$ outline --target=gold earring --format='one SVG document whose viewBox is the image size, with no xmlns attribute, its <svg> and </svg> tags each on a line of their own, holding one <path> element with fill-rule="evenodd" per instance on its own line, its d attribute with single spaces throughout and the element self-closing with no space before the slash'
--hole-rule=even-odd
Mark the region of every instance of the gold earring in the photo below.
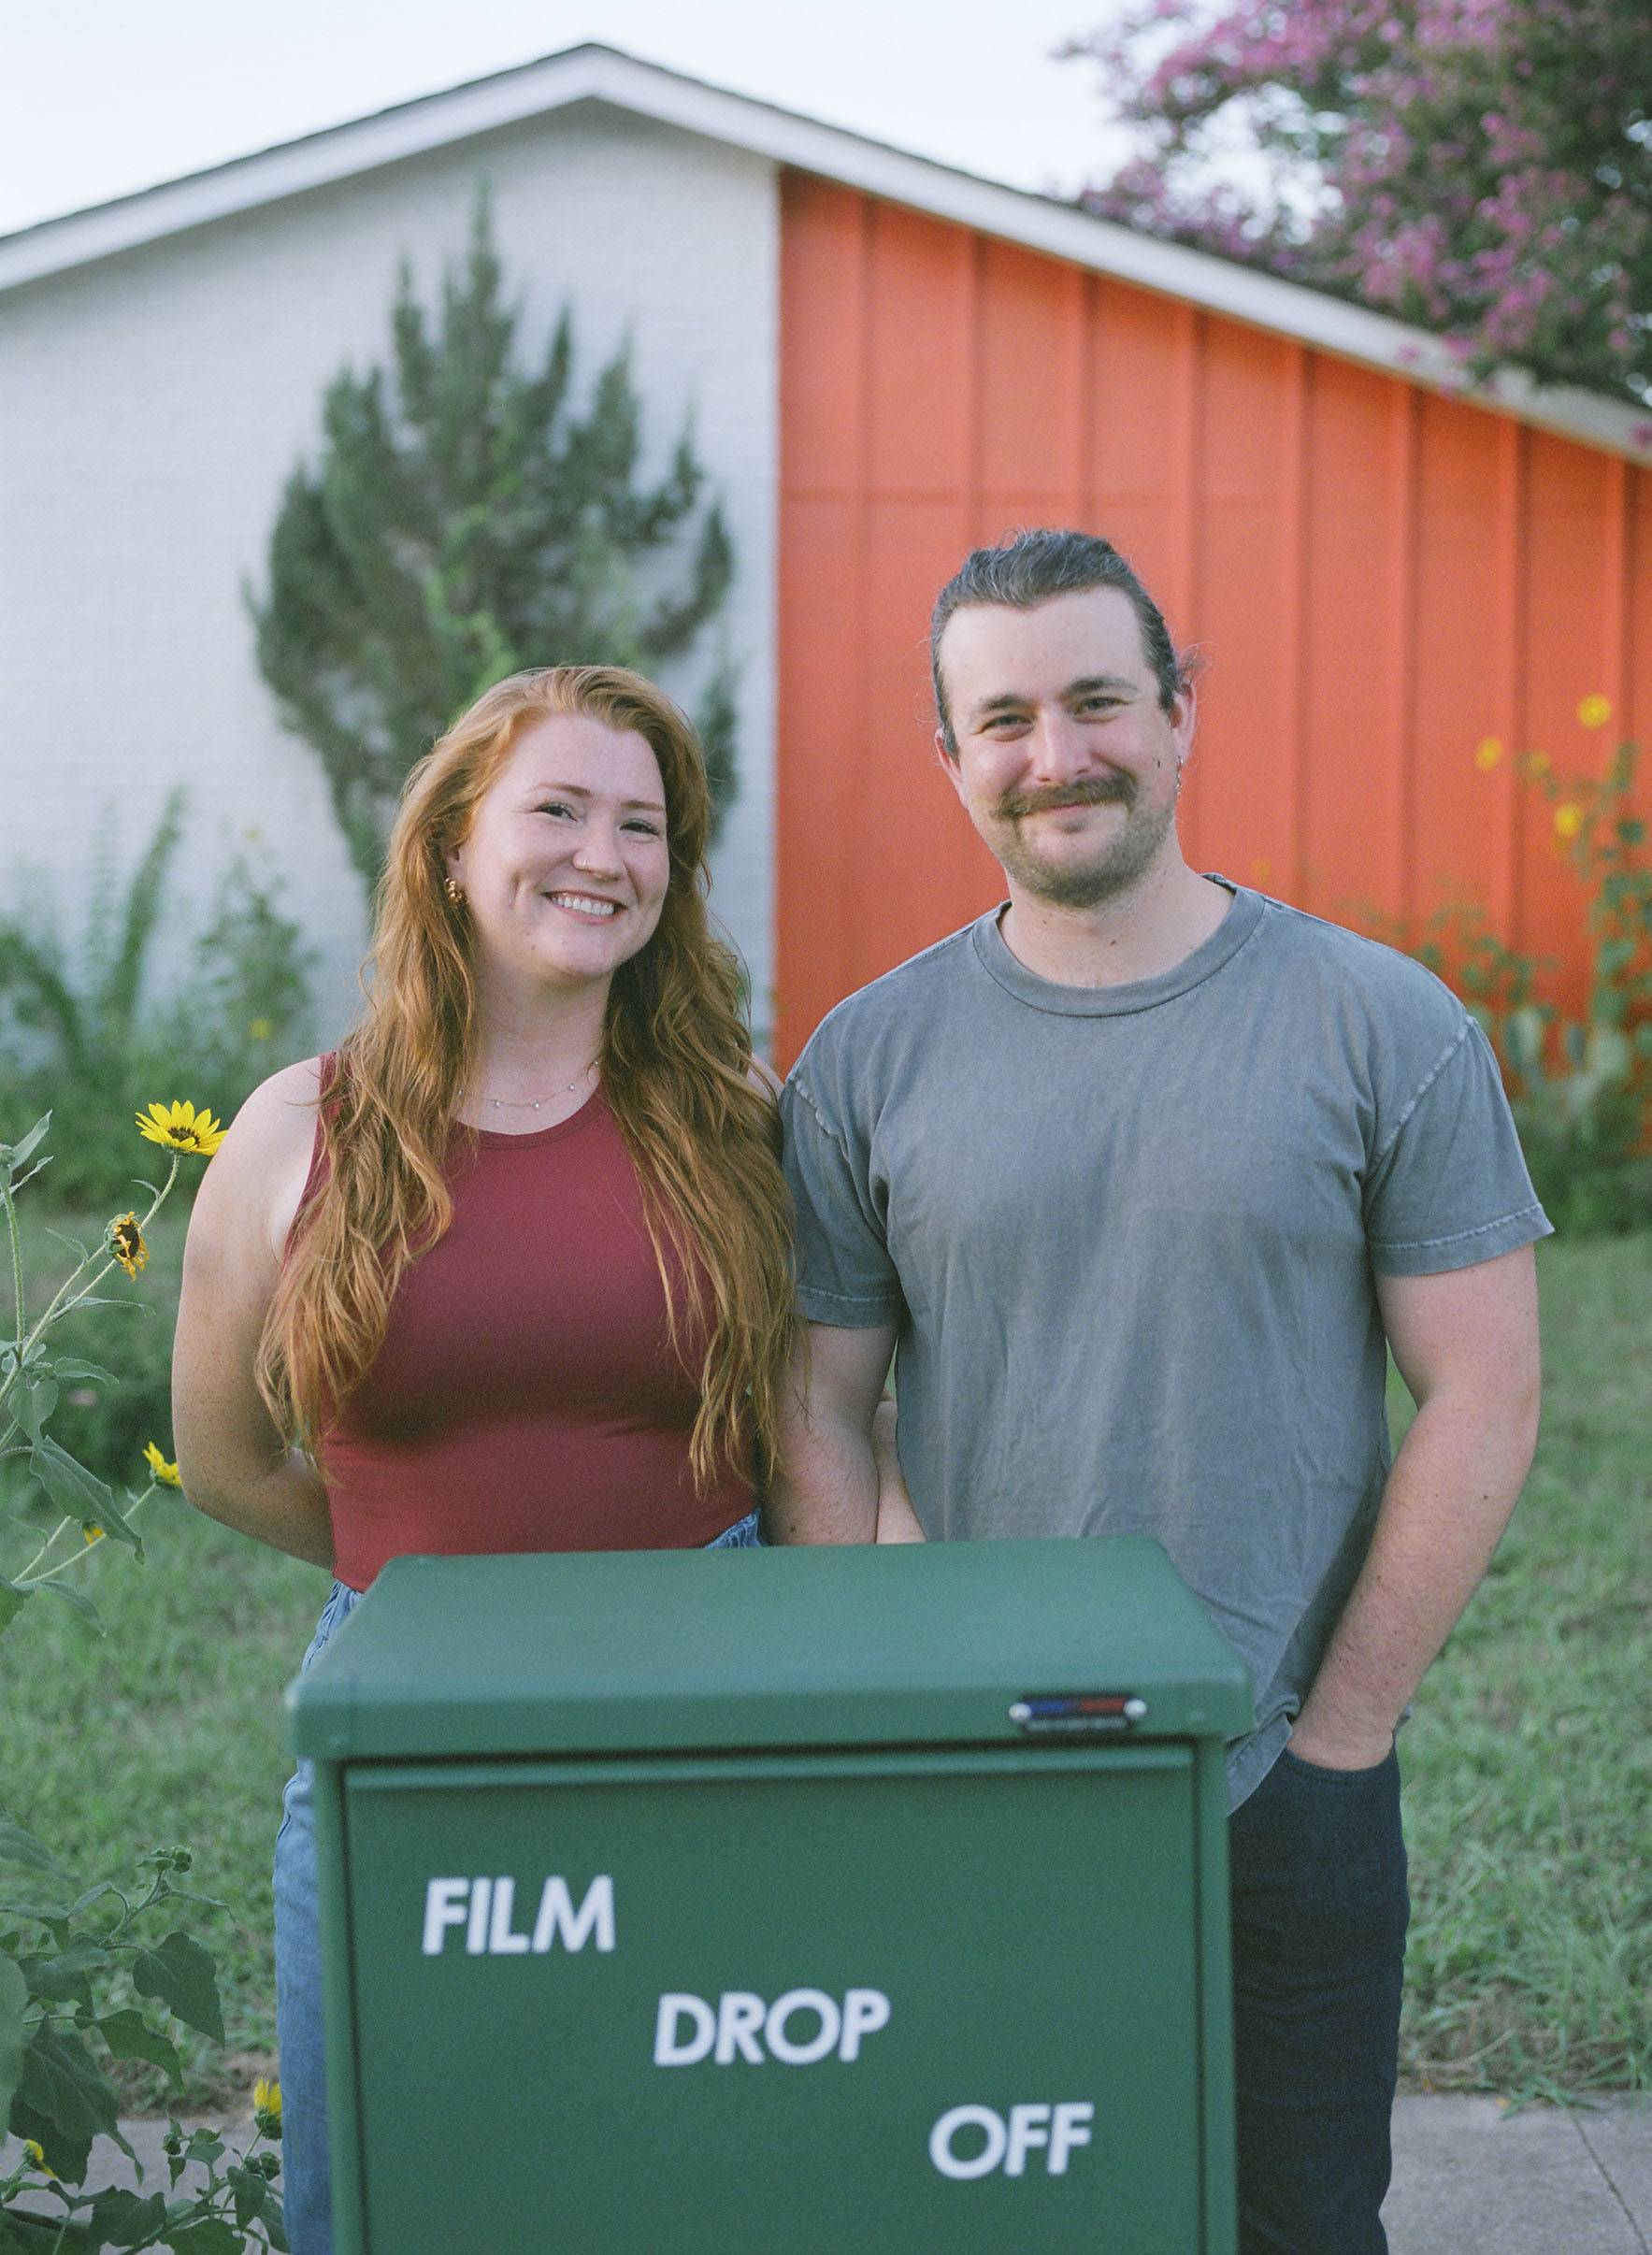
<svg viewBox="0 0 1652 2255">
<path fill-rule="evenodd" d="M 456 907 L 464 905 L 467 897 L 463 889 L 453 877 L 449 875 L 444 882 L 444 890 L 449 902 Z"/>
</svg>

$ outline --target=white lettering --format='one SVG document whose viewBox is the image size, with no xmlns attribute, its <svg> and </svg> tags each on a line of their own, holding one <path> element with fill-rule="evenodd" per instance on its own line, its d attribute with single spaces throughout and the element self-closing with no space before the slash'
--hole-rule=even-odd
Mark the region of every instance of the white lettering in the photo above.
<svg viewBox="0 0 1652 2255">
<path fill-rule="evenodd" d="M 839 2008 L 833 1999 L 816 1989 L 801 1989 L 784 1993 L 769 2007 L 765 2027 L 766 2043 L 771 2057 L 786 2064 L 799 2066 L 816 2063 L 838 2047 L 840 2026 Z M 804 2043 L 794 2043 L 785 2033 L 786 2021 L 798 2012 L 817 2015 L 821 2023 L 818 2031 Z"/>
<path fill-rule="evenodd" d="M 717 2033 L 717 2017 L 704 2001 L 693 1995 L 669 1992 L 660 1997 L 654 2056 L 655 2065 L 673 2066 L 697 2063 L 708 2055 Z M 694 2032 L 683 2042 L 678 2032 L 678 2025 L 684 2016 L 693 2022 Z"/>
<path fill-rule="evenodd" d="M 982 2177 L 997 2169 L 1004 2155 L 1008 2136 L 1002 2119 L 992 2108 L 966 2104 L 953 2108 L 937 2121 L 930 2134 L 929 2150 L 932 2162 L 939 2172 L 953 2180 L 967 2181 Z M 953 2142 L 958 2132 L 967 2128 L 983 2130 L 987 2140 L 981 2153 L 966 2160 L 953 2152 Z"/>
<path fill-rule="evenodd" d="M 1007 2120 L 988 2106 L 967 2104 L 953 2108 L 937 2121 L 929 2134 L 929 2155 L 936 2169 L 950 2178 L 966 2181 L 983 2177 L 1002 2165 L 1005 2176 L 1025 2176 L 1028 2153 L 1038 2147 L 1047 2151 L 1046 2173 L 1053 2176 L 1066 2175 L 1071 2150 L 1090 2144 L 1095 2107 L 1091 2102 L 1022 2103 L 1011 2107 Z M 986 2142 L 978 2154 L 960 2156 L 954 2147 L 960 2132 L 982 2131 Z"/>
<path fill-rule="evenodd" d="M 490 1878 L 479 1877 L 472 1884 L 466 1947 L 468 1954 L 479 1955 L 486 1952 L 490 1901 L 493 1884 Z"/>
<path fill-rule="evenodd" d="M 1056 2104 L 1049 2149 L 1049 2174 L 1061 2176 L 1066 2173 L 1070 2151 L 1077 2147 L 1089 2146 L 1095 2108 L 1093 2103 L 1069 2102 Z"/>
<path fill-rule="evenodd" d="M 514 1903 L 514 1878 L 503 1875 L 494 1882 L 493 1903 L 488 1946 L 490 1954 L 524 1954 L 529 1949 L 529 1935 L 513 1931 L 511 1923 Z"/>
<path fill-rule="evenodd" d="M 737 2052 L 751 2063 L 762 2063 L 764 2055 L 756 2035 L 766 2018 L 763 1999 L 751 1992 L 725 1992 L 720 2000 L 717 2016 L 716 2064 L 731 2064 Z"/>
<path fill-rule="evenodd" d="M 433 1955 L 441 1953 L 447 1929 L 466 1923 L 469 1881 L 464 1878 L 431 1879 L 427 1887 L 422 1954 Z"/>
<path fill-rule="evenodd" d="M 1048 2104 L 1017 2104 L 1011 2109 L 1004 2172 L 1009 2177 L 1024 2175 L 1027 2151 L 1034 2147 L 1047 2147 L 1049 2140 L 1048 2125 L 1052 2109 Z"/>
<path fill-rule="evenodd" d="M 576 1914 L 566 1881 L 558 1875 L 546 1880 L 532 1937 L 532 1949 L 537 1955 L 548 1952 L 558 1933 L 567 1951 L 579 1951 L 595 1932 L 596 1946 L 599 1952 L 612 1952 L 615 1946 L 613 1882 L 610 1874 L 594 1877 Z"/>
<path fill-rule="evenodd" d="M 890 2000 L 883 1992 L 869 1989 L 852 1989 L 847 1992 L 842 2018 L 842 2034 L 839 2056 L 847 2062 L 858 2059 L 861 2036 L 875 2032 L 888 2024 L 891 2015 Z"/>
<path fill-rule="evenodd" d="M 888 1996 L 874 1989 L 850 1989 L 841 2003 L 816 1988 L 797 1988 L 768 2004 L 753 1991 L 725 1991 L 713 2003 L 683 1992 L 668 1992 L 660 1999 L 654 2055 L 656 2064 L 691 2065 L 712 2056 L 717 2065 L 764 2063 L 767 2058 L 794 2067 L 819 2063 L 834 2051 L 845 2063 L 859 2060 L 863 2039 L 888 2025 L 892 2014 Z M 685 2037 L 679 2023 L 692 2018 L 696 2032 Z"/>
<path fill-rule="evenodd" d="M 594 1939 L 597 1951 L 611 1952 L 616 1946 L 612 1876 L 601 1875 L 592 1880 L 577 1910 L 566 1880 L 556 1875 L 546 1880 L 531 1936 L 514 1927 L 515 1880 L 511 1876 L 431 1879 L 427 1884 L 422 1946 L 424 1955 L 440 1955 L 450 1928 L 465 1928 L 465 1950 L 471 1955 L 546 1954 L 559 1938 L 565 1950 L 579 1951 Z"/>
</svg>

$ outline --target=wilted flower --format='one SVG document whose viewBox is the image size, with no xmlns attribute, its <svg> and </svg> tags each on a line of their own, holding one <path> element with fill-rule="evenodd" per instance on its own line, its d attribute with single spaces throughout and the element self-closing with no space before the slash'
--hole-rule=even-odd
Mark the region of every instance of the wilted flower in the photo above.
<svg viewBox="0 0 1652 2255">
<path fill-rule="evenodd" d="M 134 1277 L 149 1263 L 149 1250 L 134 1211 L 110 1221 L 106 1235 L 107 1242 L 111 1253 L 128 1275 Z"/>
<path fill-rule="evenodd" d="M 145 1444 L 143 1455 L 153 1478 L 161 1484 L 180 1488 L 181 1483 L 178 1464 L 165 1459 L 156 1444 L 151 1442 Z"/>
<path fill-rule="evenodd" d="M 26 2155 L 36 2167 L 49 2177 L 55 2177 L 58 2174 L 46 2161 L 42 2147 L 36 2140 L 25 2137 L 22 2142 Z"/>
<path fill-rule="evenodd" d="M 1568 802 L 1557 808 L 1554 816 L 1554 826 L 1558 834 L 1564 840 L 1571 840 L 1576 837 L 1582 829 L 1584 821 L 1583 810 L 1575 804 Z"/>
<path fill-rule="evenodd" d="M 280 2083 L 261 2077 L 255 2081 L 253 2096 L 254 2123 L 259 2132 L 267 2136 L 279 2136 L 281 2127 L 281 2096 Z"/>
<path fill-rule="evenodd" d="M 169 1105 L 152 1101 L 146 1113 L 136 1114 L 137 1126 L 143 1137 L 163 1146 L 182 1153 L 209 1156 L 216 1152 L 223 1139 L 224 1128 L 205 1107 L 198 1113 L 191 1100 L 175 1100 Z"/>
<path fill-rule="evenodd" d="M 1577 710 L 1579 722 L 1586 727 L 1596 728 L 1605 725 L 1612 717 L 1612 704 L 1604 695 L 1594 694 L 1586 697 L 1581 700 Z"/>
<path fill-rule="evenodd" d="M 1488 737 L 1481 740 L 1474 754 L 1476 767 L 1486 772 L 1495 767 L 1502 756 L 1503 747 L 1500 740 L 1494 737 Z"/>
</svg>

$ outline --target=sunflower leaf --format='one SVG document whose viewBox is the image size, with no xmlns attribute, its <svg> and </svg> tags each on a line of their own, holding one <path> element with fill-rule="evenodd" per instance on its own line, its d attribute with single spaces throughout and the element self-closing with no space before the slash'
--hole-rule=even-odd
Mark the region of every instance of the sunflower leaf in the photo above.
<svg viewBox="0 0 1652 2255">
<path fill-rule="evenodd" d="M 17 1170 L 24 1166 L 50 1130 L 52 1114 L 50 1110 L 35 1125 L 17 1144 L 0 1147 L 0 1156 L 7 1162 L 11 1173 L 15 1176 Z"/>
<path fill-rule="evenodd" d="M 60 1578 L 41 1579 L 32 1587 L 58 1598 L 87 1621 L 99 1636 L 107 1636 L 108 1632 L 94 1604 L 81 1592 L 71 1588 Z"/>
</svg>

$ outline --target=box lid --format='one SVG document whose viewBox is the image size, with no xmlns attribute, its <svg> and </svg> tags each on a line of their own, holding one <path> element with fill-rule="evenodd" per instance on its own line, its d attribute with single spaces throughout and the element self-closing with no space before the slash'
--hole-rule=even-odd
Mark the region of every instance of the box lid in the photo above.
<svg viewBox="0 0 1652 2255">
<path fill-rule="evenodd" d="M 314 1759 L 490 1757 L 798 1747 L 1230 1736 L 1251 1727 L 1252 1701 L 1242 1665 L 1152 1539 L 1134 1536 L 1062 1541 L 399 1558 L 389 1565 L 312 1667 L 287 1690 L 294 1750 Z"/>
</svg>

